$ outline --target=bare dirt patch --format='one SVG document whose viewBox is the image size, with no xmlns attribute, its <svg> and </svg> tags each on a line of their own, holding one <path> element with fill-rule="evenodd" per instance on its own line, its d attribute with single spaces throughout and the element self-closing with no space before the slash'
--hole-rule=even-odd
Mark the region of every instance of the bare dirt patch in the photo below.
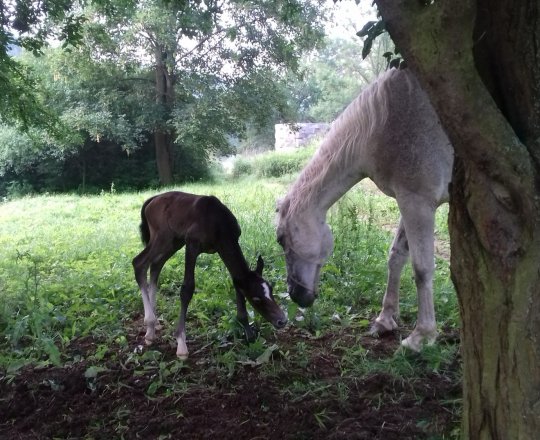
<svg viewBox="0 0 540 440">
<path fill-rule="evenodd" d="M 458 425 L 458 416 L 449 402 L 459 400 L 461 392 L 459 381 L 443 372 L 427 372 L 420 377 L 405 378 L 387 373 L 373 372 L 360 376 L 344 360 L 348 353 L 361 347 L 365 356 L 372 360 L 389 359 L 399 346 L 398 335 L 394 334 L 378 340 L 365 337 L 359 329 L 349 328 L 316 339 L 298 328 L 277 334 L 275 343 L 279 344 L 270 361 L 262 365 L 235 362 L 233 366 L 216 362 L 216 350 L 197 340 L 190 341 L 191 356 L 185 364 L 175 361 L 174 351 L 166 341 L 153 348 L 163 356 L 154 364 L 130 362 L 141 341 L 141 334 L 134 333 L 131 345 L 102 359 L 99 371 L 89 370 L 99 342 L 87 338 L 72 344 L 70 350 L 77 360 L 63 367 L 27 368 L 14 376 L 4 375 L 0 382 L 0 438 L 13 439 L 91 438 L 102 439 L 124 438 L 246 439 L 397 439 L 450 438 Z M 175 366 L 179 368 L 173 383 L 163 380 L 162 386 L 152 386 L 164 371 Z M 460 369 L 457 355 L 448 369 Z M 298 362 L 299 340 L 303 346 L 302 362 Z"/>
</svg>

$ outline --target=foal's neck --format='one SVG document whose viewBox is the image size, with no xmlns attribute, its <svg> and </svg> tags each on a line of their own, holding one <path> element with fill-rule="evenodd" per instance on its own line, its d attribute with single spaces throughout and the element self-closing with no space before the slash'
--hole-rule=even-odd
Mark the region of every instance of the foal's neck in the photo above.
<svg viewBox="0 0 540 440">
<path fill-rule="evenodd" d="M 228 241 L 222 245 L 217 251 L 233 279 L 243 280 L 247 277 L 250 271 L 248 263 L 246 261 L 239 244 L 237 241 Z"/>
</svg>

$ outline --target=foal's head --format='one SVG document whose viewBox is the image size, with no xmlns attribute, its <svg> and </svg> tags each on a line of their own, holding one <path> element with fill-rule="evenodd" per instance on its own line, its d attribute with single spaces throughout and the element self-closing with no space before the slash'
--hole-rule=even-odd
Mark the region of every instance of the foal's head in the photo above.
<svg viewBox="0 0 540 440">
<path fill-rule="evenodd" d="M 236 286 L 256 311 L 275 327 L 279 329 L 284 327 L 287 322 L 287 316 L 278 304 L 276 303 L 272 293 L 272 288 L 268 282 L 262 277 L 262 273 L 264 266 L 264 262 L 261 256 L 258 256 L 257 265 L 255 271 L 250 271 L 248 277 L 241 282 L 235 282 Z"/>
<path fill-rule="evenodd" d="M 329 227 L 323 219 L 319 219 L 304 212 L 290 214 L 289 209 L 289 201 L 285 200 L 278 204 L 277 231 L 277 240 L 284 250 L 286 263 L 288 288 L 291 299 L 302 307 L 311 306 L 318 294 L 318 286 L 321 268 L 333 250 L 333 238 Z"/>
</svg>

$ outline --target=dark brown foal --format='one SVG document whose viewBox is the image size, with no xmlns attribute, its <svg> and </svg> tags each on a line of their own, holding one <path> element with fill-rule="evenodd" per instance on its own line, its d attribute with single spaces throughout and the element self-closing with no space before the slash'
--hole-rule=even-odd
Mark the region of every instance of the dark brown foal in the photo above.
<svg viewBox="0 0 540 440">
<path fill-rule="evenodd" d="M 155 308 L 158 277 L 166 261 L 178 250 L 186 245 L 184 278 L 181 290 L 181 308 L 178 326 L 175 335 L 178 343 L 177 356 L 184 359 L 188 356 L 185 331 L 185 325 L 187 310 L 195 288 L 195 266 L 197 257 L 202 253 L 218 253 L 230 273 L 236 291 L 237 309 L 237 317 L 244 329 L 248 341 L 252 340 L 255 336 L 249 322 L 246 307 L 246 298 L 254 309 L 277 328 L 285 327 L 287 316 L 275 301 L 269 283 L 262 278 L 264 262 L 259 255 L 255 271 L 251 271 L 244 257 L 238 242 L 241 230 L 235 217 L 228 208 L 213 196 L 202 196 L 174 191 L 152 197 L 144 202 L 141 211 L 141 237 L 146 247 L 133 261 L 136 280 L 141 290 L 145 312 L 144 321 L 146 328 L 145 342 L 150 345 L 154 340 L 157 321 Z M 150 283 L 146 277 L 150 267 Z"/>
</svg>

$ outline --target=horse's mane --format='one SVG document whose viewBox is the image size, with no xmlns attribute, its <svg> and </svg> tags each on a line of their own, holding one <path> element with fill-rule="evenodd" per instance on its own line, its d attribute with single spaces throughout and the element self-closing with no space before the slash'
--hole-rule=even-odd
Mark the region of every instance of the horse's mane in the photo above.
<svg viewBox="0 0 540 440">
<path fill-rule="evenodd" d="M 348 163 L 355 160 L 357 156 L 361 151 L 361 146 L 365 144 L 376 131 L 384 127 L 388 114 L 389 80 L 400 71 L 392 69 L 382 74 L 353 100 L 333 123 L 314 156 L 306 166 L 290 189 L 284 201 L 289 204 L 286 214 L 287 217 L 295 214 L 302 210 L 316 196 L 315 189 L 319 187 L 318 183 L 322 180 L 331 165 L 342 169 Z"/>
</svg>

